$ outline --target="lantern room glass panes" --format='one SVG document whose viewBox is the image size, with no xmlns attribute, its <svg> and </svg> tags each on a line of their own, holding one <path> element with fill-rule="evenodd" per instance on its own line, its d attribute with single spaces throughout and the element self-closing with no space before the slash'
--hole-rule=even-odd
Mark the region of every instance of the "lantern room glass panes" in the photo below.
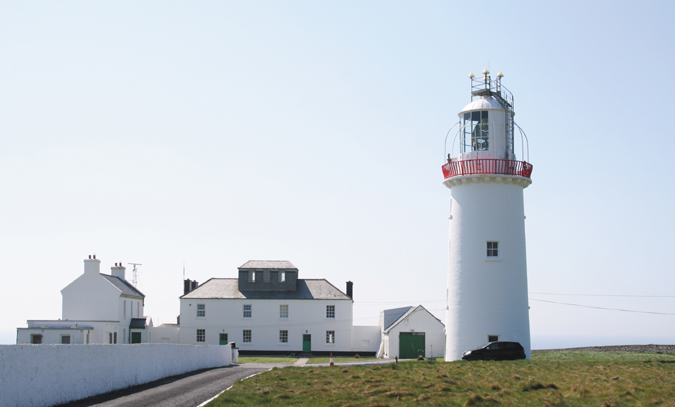
<svg viewBox="0 0 675 407">
<path fill-rule="evenodd" d="M 461 143 L 462 153 L 472 151 L 489 151 L 489 128 L 488 111 L 475 111 L 464 113 L 462 120 L 462 127 L 463 131 L 461 136 L 462 138 Z"/>
</svg>

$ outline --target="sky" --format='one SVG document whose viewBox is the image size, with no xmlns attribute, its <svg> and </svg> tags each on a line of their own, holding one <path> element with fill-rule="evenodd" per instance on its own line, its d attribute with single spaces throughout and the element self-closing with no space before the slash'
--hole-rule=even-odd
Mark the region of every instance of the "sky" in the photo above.
<svg viewBox="0 0 675 407">
<path fill-rule="evenodd" d="M 31 319 L 60 319 L 62 289 L 83 273 L 83 259 L 95 253 L 105 273 L 117 262 L 138 263 L 138 288 L 146 295 L 145 312 L 156 324 L 176 322 L 183 276 L 202 282 L 214 277 L 233 277 L 247 260 L 289 260 L 299 269 L 299 278 L 325 278 L 344 291 L 346 280 L 354 281 L 354 325 L 376 325 L 382 309 L 421 304 L 444 321 L 450 191 L 442 183 L 446 134 L 470 99 L 469 72 L 504 72 L 503 84 L 514 94 L 516 121 L 529 138 L 529 162 L 533 163 L 532 185 L 524 189 L 532 349 L 619 344 L 672 344 L 675 340 L 675 276 L 672 258 L 675 192 L 671 159 L 675 145 L 670 117 L 675 109 L 672 74 L 675 64 L 675 2 L 655 1 L 498 2 L 392 1 L 137 1 L 5 1 L 0 3 L 0 248 L 3 294 L 0 298 L 0 343 L 16 343 L 16 329 Z"/>
</svg>

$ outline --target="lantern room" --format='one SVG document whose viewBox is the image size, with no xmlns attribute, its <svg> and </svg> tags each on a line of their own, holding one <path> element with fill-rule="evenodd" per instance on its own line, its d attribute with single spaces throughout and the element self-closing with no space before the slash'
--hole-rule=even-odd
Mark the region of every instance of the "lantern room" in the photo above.
<svg viewBox="0 0 675 407">
<path fill-rule="evenodd" d="M 529 154 L 526 135 L 515 123 L 513 94 L 501 84 L 503 75 L 500 71 L 496 80 L 492 80 L 488 69 L 484 69 L 482 77 L 476 78 L 472 72 L 469 76 L 471 83 L 471 103 L 465 106 L 459 114 L 459 121 L 454 127 L 459 126 L 452 143 L 452 149 L 448 155 L 448 163 L 443 166 L 445 178 L 460 175 L 481 174 L 503 174 L 530 177 L 531 165 L 527 162 Z M 517 161 L 517 140 L 520 148 L 518 152 L 522 161 Z M 519 141 L 514 138 L 516 128 L 520 134 Z M 447 136 L 446 138 L 446 154 L 447 152 Z"/>
</svg>

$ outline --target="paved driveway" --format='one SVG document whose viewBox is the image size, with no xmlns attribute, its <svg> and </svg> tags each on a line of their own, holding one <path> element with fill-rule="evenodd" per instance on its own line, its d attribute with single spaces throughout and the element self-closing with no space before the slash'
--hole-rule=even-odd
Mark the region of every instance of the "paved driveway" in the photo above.
<svg viewBox="0 0 675 407">
<path fill-rule="evenodd" d="M 237 381 L 275 366 L 270 364 L 250 364 L 246 366 L 234 366 L 201 370 L 163 379 L 150 383 L 116 391 L 74 402 L 68 403 L 61 406 L 74 407 L 97 406 L 108 407 L 140 407 L 149 406 L 172 407 L 195 407 L 210 399 L 229 387 Z"/>
</svg>

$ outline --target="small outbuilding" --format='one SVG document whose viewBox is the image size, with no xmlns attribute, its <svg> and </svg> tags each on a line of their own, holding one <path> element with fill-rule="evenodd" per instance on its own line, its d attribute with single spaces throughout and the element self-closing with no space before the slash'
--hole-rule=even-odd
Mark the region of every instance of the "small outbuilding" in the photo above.
<svg viewBox="0 0 675 407">
<path fill-rule="evenodd" d="M 378 357 L 390 359 L 397 357 L 401 359 L 415 359 L 419 357 L 429 358 L 444 357 L 444 347 L 445 341 L 444 324 L 437 318 L 422 306 L 419 305 L 386 310 L 382 311 L 380 315 L 380 326 L 382 334 L 382 340 Z"/>
</svg>

